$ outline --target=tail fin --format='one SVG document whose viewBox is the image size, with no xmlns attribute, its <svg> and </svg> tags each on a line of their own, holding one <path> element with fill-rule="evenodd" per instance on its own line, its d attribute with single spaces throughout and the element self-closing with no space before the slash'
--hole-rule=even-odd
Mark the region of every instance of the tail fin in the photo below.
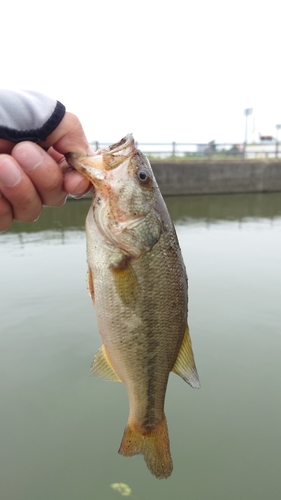
<svg viewBox="0 0 281 500">
<path fill-rule="evenodd" d="M 155 477 L 159 479 L 170 477 L 173 469 L 173 465 L 170 450 L 167 425 L 165 415 L 163 419 L 153 430 L 147 432 L 146 430 L 139 426 L 129 423 L 125 429 L 122 441 L 118 452 L 123 455 L 129 457 L 139 454 L 143 454 L 148 468 Z"/>
</svg>

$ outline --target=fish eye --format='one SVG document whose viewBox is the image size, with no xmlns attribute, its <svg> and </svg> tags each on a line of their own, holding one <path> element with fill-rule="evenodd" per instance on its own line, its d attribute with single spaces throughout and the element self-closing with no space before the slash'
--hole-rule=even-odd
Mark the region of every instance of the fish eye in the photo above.
<svg viewBox="0 0 281 500">
<path fill-rule="evenodd" d="M 138 178 L 141 184 L 145 184 L 143 185 L 150 183 L 152 179 L 150 173 L 147 169 L 143 168 L 144 169 L 140 169 L 137 173 Z"/>
</svg>

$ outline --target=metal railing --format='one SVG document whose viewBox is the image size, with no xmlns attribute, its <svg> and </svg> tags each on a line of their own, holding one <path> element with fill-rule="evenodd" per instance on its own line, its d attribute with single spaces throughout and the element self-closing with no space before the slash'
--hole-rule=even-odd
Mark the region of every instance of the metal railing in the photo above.
<svg viewBox="0 0 281 500">
<path fill-rule="evenodd" d="M 222 159 L 235 159 L 242 158 L 246 159 L 265 158 L 281 158 L 281 143 L 277 142 L 249 144 L 221 143 L 216 143 L 213 141 L 208 144 L 200 143 L 182 143 L 173 141 L 169 143 L 140 143 L 136 142 L 136 146 L 146 155 L 153 158 L 176 158 L 191 159 L 195 158 Z M 92 141 L 91 145 L 95 150 L 102 149 L 106 149 L 111 143 Z"/>
</svg>

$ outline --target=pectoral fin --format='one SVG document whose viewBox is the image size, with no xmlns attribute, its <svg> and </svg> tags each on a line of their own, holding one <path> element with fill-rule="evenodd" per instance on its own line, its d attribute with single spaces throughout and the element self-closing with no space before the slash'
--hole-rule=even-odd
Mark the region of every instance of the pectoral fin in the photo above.
<svg viewBox="0 0 281 500">
<path fill-rule="evenodd" d="M 188 326 L 187 324 L 182 344 L 172 371 L 177 374 L 193 388 L 200 388 L 200 383 L 194 359 Z"/>
<path fill-rule="evenodd" d="M 98 376 L 103 378 L 108 381 L 117 381 L 121 382 L 120 378 L 119 378 L 111 364 L 107 355 L 104 344 L 102 345 L 96 354 L 90 368 L 89 375 L 94 376 Z"/>
<path fill-rule="evenodd" d="M 123 264 L 123 262 L 117 267 L 112 267 L 113 276 L 116 290 L 123 303 L 127 307 L 134 307 L 137 299 L 140 288 L 136 275 L 133 268 L 125 259 Z"/>
<path fill-rule="evenodd" d="M 90 295 L 94 304 L 95 304 L 94 287 L 93 280 L 93 276 L 92 272 L 90 268 L 88 268 L 87 275 L 87 287 Z"/>
</svg>

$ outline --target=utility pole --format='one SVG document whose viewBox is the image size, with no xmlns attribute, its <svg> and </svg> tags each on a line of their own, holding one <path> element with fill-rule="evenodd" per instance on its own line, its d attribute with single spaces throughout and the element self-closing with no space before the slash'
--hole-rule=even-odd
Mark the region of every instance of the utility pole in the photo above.
<svg viewBox="0 0 281 500">
<path fill-rule="evenodd" d="M 251 108 L 246 108 L 244 111 L 245 119 L 246 117 L 245 124 L 245 134 L 244 151 L 244 157 L 245 159 L 246 151 L 247 142 L 248 124 L 248 116 L 252 114 L 253 109 Z"/>
</svg>

